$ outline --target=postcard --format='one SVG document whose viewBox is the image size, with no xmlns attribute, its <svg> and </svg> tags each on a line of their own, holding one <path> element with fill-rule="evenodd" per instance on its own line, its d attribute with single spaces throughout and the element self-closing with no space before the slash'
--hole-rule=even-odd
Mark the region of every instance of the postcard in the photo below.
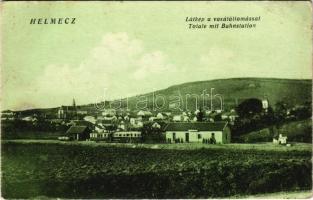
<svg viewBox="0 0 313 200">
<path fill-rule="evenodd" d="M 5 199 L 162 199 L 277 198 L 312 198 L 312 9 L 310 1 L 151 1 L 31 2 L 8 2 L 1 2 L 1 196 Z"/>
</svg>

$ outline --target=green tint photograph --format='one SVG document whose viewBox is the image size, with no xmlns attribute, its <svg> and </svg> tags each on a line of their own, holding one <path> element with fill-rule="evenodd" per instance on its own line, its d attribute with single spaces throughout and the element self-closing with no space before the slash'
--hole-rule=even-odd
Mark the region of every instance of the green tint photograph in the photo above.
<svg viewBox="0 0 313 200">
<path fill-rule="evenodd" d="M 7 2 L 0 3 L 1 91 L 1 197 L 5 199 L 255 199 L 309 199 L 313 197 L 312 188 L 312 4 L 308 1 L 152 1 L 30 2 Z"/>
</svg>

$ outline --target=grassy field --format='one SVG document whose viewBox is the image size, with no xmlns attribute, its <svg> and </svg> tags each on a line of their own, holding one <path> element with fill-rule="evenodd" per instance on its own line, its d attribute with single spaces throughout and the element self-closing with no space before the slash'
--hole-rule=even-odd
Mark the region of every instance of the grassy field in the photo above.
<svg viewBox="0 0 313 200">
<path fill-rule="evenodd" d="M 236 198 L 243 199 L 241 198 L 254 199 L 312 199 L 313 195 L 312 190 L 308 190 L 306 191 L 298 191 L 284 192 L 280 192 L 264 194 L 251 195 L 241 196 L 240 195 L 229 197 L 232 198 Z"/>
<path fill-rule="evenodd" d="M 66 142 L 68 141 L 50 140 L 38 140 L 19 139 L 15 140 L 5 140 L 6 143 L 11 143 L 34 144 L 53 144 L 76 145 L 95 146 L 112 147 L 135 148 L 160 149 L 185 150 L 208 149 L 227 149 L 250 150 L 275 151 L 312 151 L 312 143 L 297 143 L 295 142 L 291 143 L 291 146 L 281 145 L 274 144 L 270 142 L 258 143 L 249 144 L 247 143 L 237 143 L 223 144 L 219 144 L 211 145 L 213 144 L 193 143 L 187 143 L 165 144 L 155 144 L 133 143 L 112 143 L 89 141 L 72 141 Z"/>
<path fill-rule="evenodd" d="M 4 198 L 32 198 L 36 197 L 67 198 L 209 198 L 243 196 L 247 196 L 272 192 L 306 190 L 312 188 L 311 175 L 312 168 L 311 159 L 311 144 L 296 144 L 290 147 L 278 146 L 271 144 L 239 144 L 217 145 L 195 144 L 113 144 L 89 142 L 64 142 L 49 140 L 13 140 L 9 141 L 2 141 L 2 194 Z"/>
</svg>

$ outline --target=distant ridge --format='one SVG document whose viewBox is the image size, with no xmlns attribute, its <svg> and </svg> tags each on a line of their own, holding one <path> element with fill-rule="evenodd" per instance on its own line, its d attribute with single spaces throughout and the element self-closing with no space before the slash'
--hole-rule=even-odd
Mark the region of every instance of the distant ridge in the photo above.
<svg viewBox="0 0 313 200">
<path fill-rule="evenodd" d="M 189 82 L 187 82 L 179 84 L 177 84 L 170 86 L 165 89 L 168 89 L 174 87 L 187 85 L 190 84 L 198 84 L 208 82 L 222 81 L 233 80 L 252 80 L 269 81 L 285 82 L 289 82 L 296 81 L 294 82 L 303 81 L 308 81 L 312 82 L 312 79 L 293 79 L 283 78 L 285 79 L 279 78 L 267 78 L 253 77 L 249 77 L 241 78 L 238 77 L 234 78 L 222 78 L 220 79 L 204 80 Z"/>
<path fill-rule="evenodd" d="M 186 107 L 186 95 L 201 95 L 205 89 L 207 94 L 210 94 L 211 88 L 214 88 L 214 94 L 219 94 L 223 97 L 224 105 L 224 109 L 228 110 L 234 107 L 243 100 L 249 98 L 267 98 L 271 106 L 275 106 L 278 101 L 283 101 L 288 104 L 293 105 L 301 104 L 312 101 L 312 79 L 291 79 L 269 78 L 259 78 L 250 77 L 246 78 L 235 78 L 217 79 L 204 81 L 188 82 L 171 86 L 165 89 L 154 91 L 144 94 L 139 94 L 132 97 L 128 97 L 128 105 L 126 102 L 126 98 L 122 100 L 122 108 L 126 108 L 127 104 L 130 110 L 138 110 L 137 104 L 139 100 L 138 98 L 143 96 L 147 98 L 147 104 L 149 109 L 153 109 L 156 103 L 152 97 L 163 96 L 165 100 L 165 103 L 161 111 L 165 111 L 169 110 L 169 104 L 174 101 L 170 98 L 180 95 L 182 98 L 181 106 L 184 111 Z M 196 103 L 192 101 L 192 97 L 188 101 L 187 109 L 192 110 L 196 110 Z M 55 112 L 57 108 L 47 108 L 43 109 L 30 109 L 36 112 L 36 110 L 44 112 Z M 83 109 L 92 109 L 93 104 L 79 106 Z M 198 108 L 203 105 L 203 101 L 198 101 Z M 212 105 L 220 104 L 215 99 Z M 110 104 L 107 102 L 106 107 Z M 118 102 L 116 100 L 111 102 Z M 157 102 L 160 104 L 164 102 Z M 26 110 L 22 112 L 28 112 Z"/>
<path fill-rule="evenodd" d="M 152 95 L 162 95 L 166 97 L 166 101 L 170 102 L 169 96 L 174 96 L 179 94 L 185 97 L 187 94 L 196 95 L 201 95 L 205 89 L 209 94 L 212 87 L 214 89 L 214 94 L 219 94 L 223 96 L 225 105 L 225 109 L 231 109 L 243 100 L 249 98 L 267 98 L 269 101 L 271 106 L 273 106 L 279 101 L 283 101 L 291 105 L 302 104 L 307 101 L 311 101 L 312 79 L 291 79 L 269 78 L 258 78 L 250 77 L 248 78 L 237 78 L 217 79 L 205 81 L 188 82 L 171 86 L 165 89 L 152 92 L 128 98 L 128 104 L 131 109 L 135 109 L 138 96 L 147 96 L 149 104 L 153 103 L 151 101 Z M 188 109 L 190 105 L 190 110 L 194 110 L 196 105 L 189 101 Z"/>
</svg>

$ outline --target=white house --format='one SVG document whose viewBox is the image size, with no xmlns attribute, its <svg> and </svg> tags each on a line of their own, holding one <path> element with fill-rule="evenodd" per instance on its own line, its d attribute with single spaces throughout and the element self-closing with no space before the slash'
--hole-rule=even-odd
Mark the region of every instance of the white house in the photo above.
<svg viewBox="0 0 313 200">
<path fill-rule="evenodd" d="M 187 116 L 183 116 L 183 121 L 186 122 L 190 121 L 189 117 Z"/>
<path fill-rule="evenodd" d="M 142 121 L 138 121 L 136 125 L 138 127 L 143 127 L 143 122 Z"/>
<path fill-rule="evenodd" d="M 173 121 L 180 122 L 178 121 L 183 121 L 183 119 L 181 115 L 177 115 L 173 116 Z"/>
<path fill-rule="evenodd" d="M 94 124 L 95 124 L 97 120 L 96 121 L 95 117 L 91 116 L 85 116 L 83 119 L 86 121 L 90 122 Z"/>
<path fill-rule="evenodd" d="M 88 113 L 88 111 L 84 110 L 77 110 L 77 114 L 80 115 L 87 115 Z"/>
<path fill-rule="evenodd" d="M 124 121 L 121 121 L 118 126 L 119 129 L 124 130 L 125 130 L 125 125 Z"/>
<path fill-rule="evenodd" d="M 114 109 L 105 109 L 102 113 L 103 116 L 115 116 L 116 114 L 116 110 Z"/>
<path fill-rule="evenodd" d="M 149 111 L 140 110 L 137 114 L 138 118 L 139 117 L 147 116 L 146 117 L 152 116 L 152 113 Z"/>
<path fill-rule="evenodd" d="M 226 120 L 227 119 L 232 122 L 235 121 L 236 118 L 239 117 L 235 112 L 226 112 L 221 115 L 222 120 Z"/>
<path fill-rule="evenodd" d="M 149 117 L 149 121 L 153 121 L 158 118 L 154 117 Z"/>
<path fill-rule="evenodd" d="M 124 118 L 125 121 L 129 121 L 130 119 L 128 115 L 127 114 Z"/>
<path fill-rule="evenodd" d="M 218 109 L 214 111 L 219 114 L 223 112 L 222 111 L 221 109 Z"/>
<path fill-rule="evenodd" d="M 164 117 L 162 113 L 158 113 L 156 117 L 158 119 L 164 119 Z"/>
<path fill-rule="evenodd" d="M 161 128 L 161 125 L 156 122 L 151 126 L 154 128 Z"/>
<path fill-rule="evenodd" d="M 231 141 L 231 135 L 229 127 L 227 126 L 227 122 L 217 122 L 213 123 L 205 122 L 174 122 L 167 124 L 165 127 L 166 141 L 171 142 L 169 143 L 175 142 L 177 139 L 181 142 L 196 142 L 201 143 L 205 140 L 210 140 L 214 138 L 216 142 L 221 144 L 230 143 Z"/>
<path fill-rule="evenodd" d="M 273 139 L 273 143 L 276 144 L 287 144 L 287 136 L 282 136 L 282 134 L 279 134 L 279 135 L 278 139 L 274 138 Z"/>
<path fill-rule="evenodd" d="M 269 102 L 267 98 L 266 98 L 262 100 L 262 108 L 266 111 L 264 112 L 268 112 L 269 104 Z"/>
<path fill-rule="evenodd" d="M 130 124 L 135 127 L 143 127 L 143 123 L 140 118 L 130 118 Z"/>
<path fill-rule="evenodd" d="M 264 109 L 268 109 L 269 105 L 269 104 L 267 99 L 263 99 L 262 102 L 262 108 Z"/>
</svg>

